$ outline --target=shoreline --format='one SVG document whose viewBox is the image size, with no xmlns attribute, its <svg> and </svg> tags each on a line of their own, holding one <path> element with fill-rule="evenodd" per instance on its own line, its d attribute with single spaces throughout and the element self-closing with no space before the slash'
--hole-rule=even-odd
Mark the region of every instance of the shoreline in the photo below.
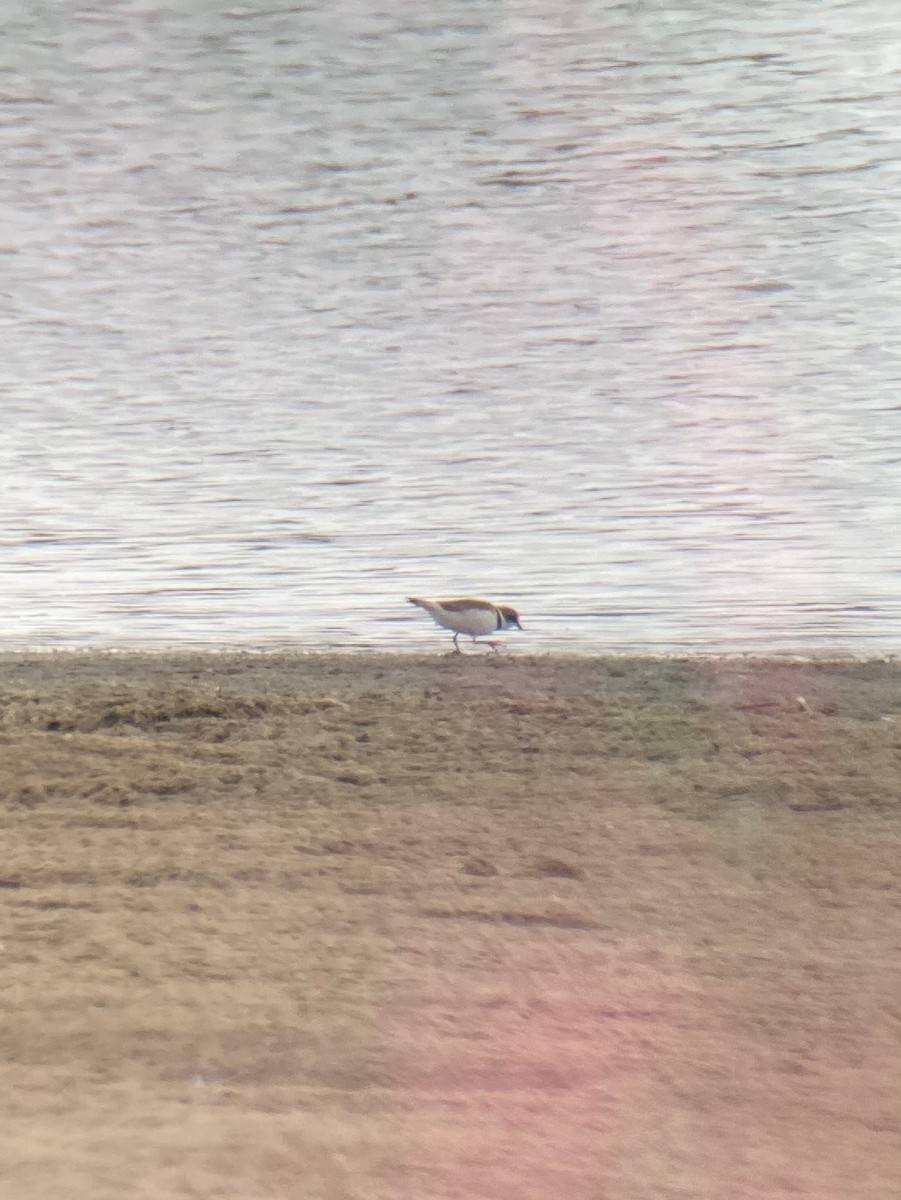
<svg viewBox="0 0 901 1200">
<path fill-rule="evenodd" d="M 56 1200 L 61 1177 L 72 1200 L 296 1195 L 325 1200 L 375 1193 L 390 1200 L 512 1194 L 534 1200 L 565 1192 L 573 1200 L 665 1194 L 676 1182 L 691 1200 L 886 1200 L 901 1172 L 901 1051 L 898 1038 L 897 865 L 901 857 L 901 671 L 894 661 L 678 656 L 54 650 L 0 653 L 3 964 L 8 997 L 0 1039 L 7 1085 L 0 1111 L 17 1156 L 0 1170 L 9 1194 Z"/>
<path fill-rule="evenodd" d="M 624 660 L 670 662 L 752 661 L 759 662 L 859 663 L 864 662 L 901 663 L 901 651 L 806 650 L 802 649 L 769 650 L 617 650 L 603 649 L 579 651 L 554 649 L 538 651 L 503 648 L 497 653 L 484 649 L 467 648 L 458 655 L 439 644 L 437 649 L 383 648 L 307 648 L 300 646 L 150 646 L 35 646 L 23 648 L 0 648 L 0 667 L 9 660 L 25 657 L 145 657 L 156 660 L 162 657 L 208 656 L 216 660 L 224 656 L 255 658 L 274 657 L 289 659 L 373 659 L 423 661 L 458 657 L 534 664 L 542 662 Z"/>
</svg>

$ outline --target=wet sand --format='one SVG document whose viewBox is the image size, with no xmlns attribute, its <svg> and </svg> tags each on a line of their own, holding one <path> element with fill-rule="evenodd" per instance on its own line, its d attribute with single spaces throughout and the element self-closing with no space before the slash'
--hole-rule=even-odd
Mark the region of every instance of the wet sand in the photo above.
<svg viewBox="0 0 901 1200">
<path fill-rule="evenodd" d="M 435 655 L 178 655 L 0 655 L 2 1067 L 0 1191 L 9 1200 L 258 1200 L 671 1200 L 897 1200 L 901 1175 L 901 670 L 896 664 Z"/>
</svg>

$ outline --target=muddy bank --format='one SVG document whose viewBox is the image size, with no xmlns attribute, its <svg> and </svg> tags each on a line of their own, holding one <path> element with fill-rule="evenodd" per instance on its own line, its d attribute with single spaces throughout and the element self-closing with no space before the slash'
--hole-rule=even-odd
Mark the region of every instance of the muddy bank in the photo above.
<svg viewBox="0 0 901 1200">
<path fill-rule="evenodd" d="M 895 1200 L 901 1169 L 901 901 L 896 880 L 901 853 L 901 669 L 890 663 L 484 657 L 220 655 L 0 655 L 3 1138 L 2 1193 L 16 1200 L 267 1196 L 396 1200 L 699 1197 Z"/>
</svg>

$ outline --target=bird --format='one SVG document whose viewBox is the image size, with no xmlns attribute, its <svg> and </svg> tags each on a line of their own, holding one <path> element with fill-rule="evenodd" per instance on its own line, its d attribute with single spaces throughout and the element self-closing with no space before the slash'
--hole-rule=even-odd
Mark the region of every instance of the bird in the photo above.
<svg viewBox="0 0 901 1200">
<path fill-rule="evenodd" d="M 407 597 L 408 602 L 425 610 L 438 625 L 453 631 L 454 652 L 461 653 L 457 640 L 461 634 L 471 637 L 475 645 L 477 638 L 494 632 L 522 628 L 517 611 L 511 606 L 477 598 L 465 597 L 438 599 L 422 597 Z M 489 645 L 496 651 L 501 643 L 490 640 Z"/>
</svg>

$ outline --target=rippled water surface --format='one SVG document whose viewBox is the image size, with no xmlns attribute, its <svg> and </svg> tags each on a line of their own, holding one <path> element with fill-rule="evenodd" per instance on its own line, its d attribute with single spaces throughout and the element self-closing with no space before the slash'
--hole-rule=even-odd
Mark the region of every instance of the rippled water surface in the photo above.
<svg viewBox="0 0 901 1200">
<path fill-rule="evenodd" d="M 475 593 L 517 604 L 530 649 L 892 651 L 898 642 L 901 505 L 901 31 L 896 0 L 709 0 L 365 2 L 159 6 L 125 3 L 3 5 L 0 94 L 0 360 L 1 645 L 439 646 L 445 636 L 402 602 L 405 594 Z"/>
</svg>

